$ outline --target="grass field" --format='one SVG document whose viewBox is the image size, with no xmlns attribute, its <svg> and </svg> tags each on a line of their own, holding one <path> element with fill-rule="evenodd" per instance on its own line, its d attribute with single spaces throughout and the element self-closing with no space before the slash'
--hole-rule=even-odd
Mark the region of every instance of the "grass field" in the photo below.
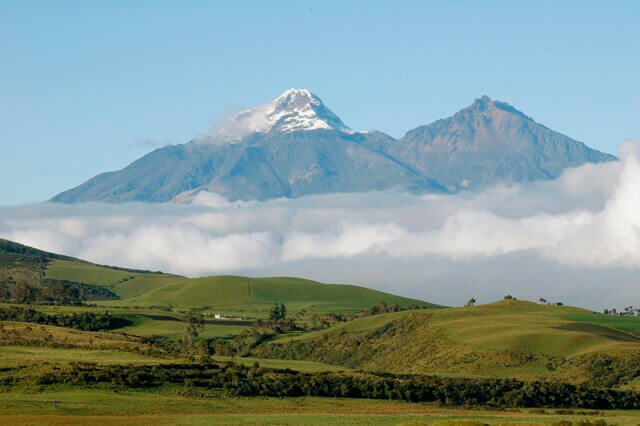
<svg viewBox="0 0 640 426">
<path fill-rule="evenodd" d="M 185 280 L 161 287 L 130 300 L 131 303 L 154 305 L 171 305 L 179 307 L 210 306 L 221 309 L 256 305 L 268 306 L 276 302 L 284 302 L 293 307 L 314 305 L 319 312 L 338 311 L 350 311 L 366 309 L 376 304 L 381 300 L 390 305 L 397 304 L 401 306 L 428 304 L 425 302 L 393 295 L 353 285 L 325 284 L 303 279 L 286 277 L 254 278 L 231 276 L 216 276 Z"/>
<path fill-rule="evenodd" d="M 610 327 L 599 326 L 592 321 L 600 316 L 578 308 L 559 306 L 540 305 L 529 302 L 515 301 L 504 301 L 491 304 L 468 308 L 451 309 L 432 314 L 432 325 L 443 328 L 451 341 L 495 351 L 508 350 L 521 350 L 536 354 L 565 357 L 600 351 L 638 348 L 640 340 L 634 336 Z M 640 320 L 635 317 L 635 323 L 640 326 Z M 569 318 L 578 318 L 578 321 Z"/>
<path fill-rule="evenodd" d="M 563 317 L 572 321 L 585 323 L 612 328 L 640 337 L 640 319 L 637 317 L 630 317 L 607 315 L 599 313 L 587 312 L 581 312 L 579 313 L 568 314 Z"/>
<path fill-rule="evenodd" d="M 119 350 L 109 349 L 93 349 L 37 347 L 13 346 L 0 346 L 0 357 L 2 360 L 2 366 L 7 367 L 31 365 L 37 365 L 45 363 L 59 363 L 82 362 L 105 364 L 145 364 L 164 363 L 171 362 L 171 359 L 153 357 Z"/>
<path fill-rule="evenodd" d="M 166 285 L 171 284 L 185 280 L 186 278 L 167 274 L 140 273 L 100 266 L 85 262 L 65 260 L 54 260 L 48 263 L 45 277 L 55 279 L 72 281 L 87 284 L 102 286 L 106 287 L 121 298 L 125 299 L 137 296 Z"/>
<path fill-rule="evenodd" d="M 87 312 L 94 313 L 109 313 L 128 320 L 131 324 L 113 331 L 120 333 L 124 333 L 140 337 L 162 336 L 177 340 L 181 339 L 187 327 L 187 323 L 182 321 L 183 314 L 178 312 L 167 312 L 161 309 L 147 308 L 116 307 L 103 305 L 91 307 L 87 306 L 48 306 L 32 306 L 36 310 L 50 314 L 70 314 Z M 201 338 L 231 338 L 250 327 L 246 325 L 206 324 L 200 334 Z M 0 304 L 0 307 L 21 306 L 14 304 Z M 152 319 L 159 317 L 173 318 L 173 320 Z"/>
<path fill-rule="evenodd" d="M 128 350 L 147 350 L 149 346 L 141 342 L 139 338 L 108 332 L 92 332 L 76 330 L 71 328 L 16 322 L 0 322 L 0 344 L 7 344 L 40 345 L 48 346 L 57 345 L 63 345 L 76 348 Z"/>
<path fill-rule="evenodd" d="M 113 286 L 127 279 L 133 278 L 139 274 L 128 271 L 99 266 L 88 263 L 64 260 L 55 260 L 49 263 L 46 273 L 46 278 L 60 279 L 90 284 L 105 286 Z"/>
<path fill-rule="evenodd" d="M 177 339 L 182 337 L 187 327 L 187 322 L 152 319 L 138 314 L 136 315 L 124 315 L 124 317 L 132 321 L 133 325 L 117 329 L 120 332 L 146 337 L 157 335 L 165 336 L 170 338 Z M 200 334 L 200 338 L 212 338 L 216 337 L 227 338 L 231 338 L 250 327 L 246 326 L 206 324 Z"/>
<path fill-rule="evenodd" d="M 234 276 L 216 276 L 190 279 L 167 274 L 147 273 L 140 273 L 100 266 L 85 262 L 66 260 L 53 260 L 48 263 L 45 277 L 107 287 L 122 300 L 96 302 L 106 307 L 165 306 L 183 309 L 207 306 L 213 311 L 229 316 L 263 318 L 267 316 L 269 308 L 276 302 L 285 302 L 290 312 L 313 308 L 317 312 L 321 314 L 331 312 L 352 312 L 367 309 L 383 301 L 388 305 L 407 306 L 411 305 L 428 306 L 436 306 L 427 302 L 394 295 L 358 286 L 338 284 L 326 284 L 299 278 L 284 277 L 254 278 Z"/>
<path fill-rule="evenodd" d="M 502 302 L 477 307 L 404 311 L 361 318 L 334 326 L 327 330 L 280 338 L 275 342 L 285 346 L 302 342 L 323 343 L 312 351 L 322 356 L 333 355 L 326 363 L 311 359 L 302 360 L 268 359 L 268 351 L 256 358 L 213 357 L 215 361 L 230 361 L 250 366 L 257 362 L 263 368 L 286 368 L 308 373 L 342 370 L 335 361 L 346 353 L 351 353 L 346 366 L 377 370 L 437 373 L 450 376 L 525 377 L 535 378 L 551 372 L 539 360 L 555 359 L 544 354 L 544 350 L 567 355 L 609 349 L 636 348 L 637 342 L 625 340 L 624 336 L 635 337 L 610 327 L 610 336 L 600 330 L 578 351 L 558 345 L 558 336 L 582 342 L 584 338 L 573 335 L 594 334 L 589 328 L 572 329 L 565 324 L 585 324 L 589 326 L 592 313 L 577 308 L 544 306 L 518 301 Z M 23 389 L 19 386 L 0 392 L 0 423 L 47 424 L 316 424 L 422 424 L 472 422 L 495 424 L 533 423 L 549 425 L 562 419 L 574 422 L 598 419 L 617 424 L 639 424 L 640 413 L 631 411 L 570 414 L 549 410 L 523 410 L 502 411 L 443 408 L 434 405 L 375 400 L 328 398 L 228 398 L 202 388 L 195 389 L 170 385 L 148 391 L 119 389 L 115 391 L 107 387 L 73 388 L 57 385 L 51 388 Z M 8 369 L 23 368 L 21 375 L 27 378 L 37 370 L 78 362 L 118 365 L 182 362 L 179 358 L 147 356 L 129 349 L 140 349 L 141 345 L 132 337 L 113 333 L 85 332 L 56 327 L 1 322 L 3 330 L 19 329 L 21 334 L 41 339 L 43 334 L 52 334 L 55 341 L 76 346 L 71 348 L 20 346 L 0 346 L 0 366 Z M 181 336 L 185 322 L 152 320 L 136 313 L 138 321 L 127 332 Z M 544 357 L 518 362 L 530 343 L 540 347 Z M 70 312 L 86 309 L 99 310 L 104 308 L 68 307 L 47 307 L 52 312 Z M 585 373 L 572 371 L 573 377 L 559 369 L 551 375 L 571 380 Z M 202 333 L 220 333 L 214 326 Z M 579 323 L 566 317 L 579 314 Z M 418 369 L 400 370 L 403 365 Z M 125 312 L 135 311 L 129 308 L 118 308 Z M 157 312 L 154 308 L 139 312 Z"/>
<path fill-rule="evenodd" d="M 389 371 L 399 373 L 435 373 L 450 376 L 495 377 L 516 377 L 527 380 L 560 378 L 570 382 L 581 382 L 589 379 L 590 375 L 580 363 L 600 354 L 624 357 L 625 362 L 640 356 L 640 339 L 626 331 L 598 324 L 601 316 L 578 308 L 542 305 L 521 301 L 502 301 L 491 304 L 473 307 L 398 312 L 362 318 L 332 326 L 328 329 L 298 336 L 286 336 L 262 346 L 255 351 L 256 356 L 310 360 L 372 371 Z M 623 324 L 628 327 L 640 325 L 640 318 L 631 318 Z"/>
<path fill-rule="evenodd" d="M 205 324 L 191 347 L 179 344 L 188 333 L 185 318 L 193 308 L 209 320 L 215 314 L 248 318 L 265 318 L 274 302 L 285 302 L 289 316 L 302 309 L 320 314 L 365 311 L 383 301 L 389 306 L 428 306 L 424 309 L 366 316 L 312 332 L 296 331 L 278 335 L 284 329 L 261 336 L 259 326 L 244 334 L 259 337 L 246 358 L 212 356 L 213 361 L 264 367 L 252 370 L 252 375 L 269 368 L 355 377 L 367 375 L 360 371 L 336 372 L 346 370 L 431 374 L 457 377 L 541 379 L 640 391 L 640 320 L 636 317 L 612 317 L 573 307 L 541 305 L 525 301 L 508 300 L 475 307 L 446 308 L 353 285 L 324 284 L 304 279 L 283 277 L 259 278 L 221 276 L 190 279 L 172 275 L 106 267 L 46 253 L 0 240 L 8 251 L 2 255 L 4 271 L 34 280 L 44 277 L 106 287 L 122 299 L 77 306 L 32 305 L 28 307 L 50 314 L 109 313 L 131 321 L 127 326 L 108 332 L 87 332 L 74 329 L 17 322 L 0 322 L 0 382 L 7 385 L 0 386 L 0 424 L 319 424 L 443 424 L 475 426 L 479 423 L 502 424 L 550 424 L 560 421 L 601 420 L 614 424 L 640 424 L 640 411 L 572 413 L 553 410 L 507 410 L 444 408 L 434 405 L 381 400 L 306 397 L 302 398 L 229 397 L 225 389 L 163 379 L 156 387 L 145 387 L 143 375 L 153 371 L 185 368 L 174 364 L 198 362 L 204 352 L 220 347 L 251 326 L 247 324 Z M 107 368 L 117 373 L 108 382 L 38 381 L 59 371 L 62 377 L 75 378 Z M 121 382 L 118 374 L 132 364 L 133 382 Z M 228 372 L 235 381 L 242 368 L 232 367 Z M 215 339 L 210 346 L 200 345 L 197 339 Z M 288 372 L 295 378 L 317 377 Z M 144 339 L 158 335 L 168 339 Z M 239 338 L 226 347 L 239 344 Z M 248 383 L 256 383 L 253 375 Z"/>
<path fill-rule="evenodd" d="M 526 410 L 496 411 L 476 409 L 443 408 L 432 405 L 391 401 L 332 398 L 221 398 L 153 392 L 112 392 L 104 390 L 61 390 L 36 393 L 0 392 L 0 423 L 33 425 L 52 424 L 128 424 L 151 425 L 159 424 L 290 425 L 338 424 L 345 425 L 411 425 L 446 423 L 453 425 L 476 426 L 476 422 L 492 424 L 552 424 L 563 420 L 577 423 L 581 420 L 603 420 L 609 424 L 636 425 L 640 422 L 640 413 L 635 411 L 607 411 L 585 414 L 556 414 L 554 410 Z"/>
</svg>

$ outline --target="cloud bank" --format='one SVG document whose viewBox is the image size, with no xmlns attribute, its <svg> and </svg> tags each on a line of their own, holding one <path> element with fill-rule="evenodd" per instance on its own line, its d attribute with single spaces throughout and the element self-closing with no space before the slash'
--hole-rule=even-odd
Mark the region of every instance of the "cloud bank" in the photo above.
<svg viewBox="0 0 640 426">
<path fill-rule="evenodd" d="M 418 196 L 389 192 L 358 194 L 334 194 L 256 202 L 229 202 L 217 195 L 203 192 L 196 195 L 190 204 L 130 204 L 110 205 L 95 203 L 68 205 L 46 203 L 0 208 L 0 236 L 38 247 L 102 263 L 159 270 L 193 276 L 218 273 L 275 274 L 299 275 L 332 282 L 351 282 L 450 304 L 458 304 L 472 296 L 484 301 L 510 292 L 523 297 L 572 298 L 564 301 L 599 307 L 609 304 L 640 303 L 640 164 L 637 143 L 628 142 L 621 149 L 621 161 L 570 169 L 555 181 L 494 187 L 482 192 L 463 193 L 452 196 Z"/>
</svg>

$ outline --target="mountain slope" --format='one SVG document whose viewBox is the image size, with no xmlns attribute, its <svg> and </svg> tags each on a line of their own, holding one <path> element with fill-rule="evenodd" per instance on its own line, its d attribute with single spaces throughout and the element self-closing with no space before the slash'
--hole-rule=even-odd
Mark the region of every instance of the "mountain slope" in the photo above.
<svg viewBox="0 0 640 426">
<path fill-rule="evenodd" d="M 167 202 L 186 191 L 200 189 L 221 194 L 231 200 L 267 199 L 285 197 L 297 197 L 315 193 L 372 191 L 398 188 L 414 192 L 446 192 L 445 188 L 411 168 L 382 153 L 371 150 L 363 142 L 388 137 L 382 134 L 347 133 L 334 130 L 314 130 L 284 133 L 256 133 L 243 138 L 243 142 L 217 145 L 194 141 L 185 144 L 160 148 L 143 157 L 121 171 L 102 174 L 77 187 L 55 196 L 52 201 L 69 203 L 91 201 L 122 202 L 128 201 Z"/>
<path fill-rule="evenodd" d="M 186 192 L 204 190 L 220 194 L 231 200 L 266 199 L 324 193 L 380 191 L 393 189 L 415 193 L 448 193 L 499 182 L 513 182 L 555 178 L 566 168 L 586 163 L 616 160 L 613 156 L 599 152 L 539 124 L 507 104 L 484 97 L 449 118 L 412 130 L 398 140 L 378 131 L 354 132 L 316 96 L 306 89 L 290 89 L 271 103 L 241 112 L 225 121 L 210 135 L 187 143 L 159 148 L 119 171 L 100 174 L 81 185 L 53 197 L 52 201 L 69 203 L 93 201 L 120 202 L 134 201 L 168 202 Z"/>
<path fill-rule="evenodd" d="M 436 179 L 452 191 L 479 187 L 498 182 L 507 183 L 545 179 L 553 179 L 559 176 L 565 168 L 578 166 L 587 163 L 596 163 L 616 160 L 614 156 L 589 148 L 584 144 L 547 128 L 506 103 L 492 100 L 485 95 L 451 117 L 411 130 L 402 138 L 383 147 L 383 152 L 390 156 L 401 160 L 425 175 Z"/>
<path fill-rule="evenodd" d="M 91 201 L 124 202 L 128 201 L 167 202 L 187 191 L 201 189 L 221 194 L 231 200 L 265 199 L 331 192 L 353 192 L 396 189 L 414 192 L 447 192 L 446 188 L 381 151 L 373 150 L 369 147 L 388 143 L 394 139 L 380 132 L 355 132 L 350 129 L 314 95 L 308 91 L 291 89 L 270 104 L 241 112 L 221 125 L 211 136 L 186 143 L 159 148 L 139 159 L 120 171 L 100 174 L 79 186 L 52 197 L 52 201 L 70 203 Z"/>
</svg>

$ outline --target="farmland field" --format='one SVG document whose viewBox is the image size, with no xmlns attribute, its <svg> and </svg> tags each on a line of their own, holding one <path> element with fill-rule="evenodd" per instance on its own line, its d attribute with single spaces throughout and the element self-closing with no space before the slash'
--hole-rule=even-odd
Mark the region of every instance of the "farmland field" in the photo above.
<svg viewBox="0 0 640 426">
<path fill-rule="evenodd" d="M 479 424 L 548 423 L 596 420 L 619 424 L 639 424 L 640 412 L 604 409 L 617 407 L 640 408 L 640 332 L 640 318 L 605 315 L 574 307 L 545 305 L 510 299 L 484 305 L 450 308 L 352 285 L 325 284 L 299 278 L 279 277 L 259 278 L 224 276 L 193 278 L 95 265 L 2 241 L 12 251 L 4 254 L 3 275 L 23 277 L 36 289 L 55 284 L 105 287 L 120 299 L 30 303 L 4 300 L 0 307 L 4 320 L 0 322 L 0 423 L 45 424 L 319 424 Z M 584 386 L 582 398 L 566 404 L 576 386 Z M 534 409 L 519 405 L 520 397 L 530 395 Z M 486 393 L 498 392 L 494 398 L 483 399 Z"/>
<path fill-rule="evenodd" d="M 444 424 L 475 425 L 479 422 L 493 424 L 550 424 L 564 421 L 602 420 L 610 424 L 637 425 L 640 420 L 640 411 L 630 411 L 578 411 L 574 414 L 559 414 L 554 410 L 539 410 L 517 409 L 498 411 L 478 409 L 443 408 L 432 405 L 389 401 L 347 399 L 341 398 L 221 398 L 135 391 L 115 393 L 103 390 L 90 390 L 84 391 L 63 390 L 41 392 L 36 394 L 13 392 L 0 394 L 0 424 L 18 421 L 22 424 L 104 424 L 122 423 L 146 425 L 161 424 L 217 424 L 226 425 L 241 424 L 258 425 L 263 424 L 312 425 L 320 423 L 352 425 Z"/>
</svg>

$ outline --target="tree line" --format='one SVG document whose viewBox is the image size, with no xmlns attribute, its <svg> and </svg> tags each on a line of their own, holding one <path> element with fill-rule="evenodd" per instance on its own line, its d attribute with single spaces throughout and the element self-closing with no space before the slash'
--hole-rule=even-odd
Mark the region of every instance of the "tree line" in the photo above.
<svg viewBox="0 0 640 426">
<path fill-rule="evenodd" d="M 120 298 L 108 289 L 103 287 L 63 280 L 48 279 L 42 279 L 41 285 L 37 286 L 28 284 L 24 282 L 18 282 L 9 276 L 6 282 L 0 282 L 0 301 L 10 303 L 22 303 L 20 304 L 35 303 L 65 305 L 78 305 L 87 300 L 116 300 Z"/>
<path fill-rule="evenodd" d="M 91 331 L 110 330 L 122 327 L 131 324 L 131 322 L 123 318 L 113 316 L 108 313 L 93 313 L 87 312 L 68 314 L 48 314 L 32 309 L 20 307 L 0 307 L 0 321 L 13 321 L 49 325 L 72 328 L 84 331 Z"/>
<path fill-rule="evenodd" d="M 623 309 L 619 310 L 615 309 L 617 308 L 604 309 L 603 312 L 605 315 L 618 316 L 640 316 L 640 306 L 639 308 L 635 308 L 632 306 L 628 306 Z"/>
<path fill-rule="evenodd" d="M 57 384 L 86 385 L 105 383 L 132 388 L 146 388 L 174 384 L 218 390 L 232 396 L 261 396 L 284 397 L 314 396 L 402 400 L 416 402 L 438 402 L 444 405 L 463 405 L 503 407 L 574 408 L 603 409 L 640 409 L 640 393 L 628 391 L 578 386 L 563 383 L 538 381 L 526 382 L 510 379 L 490 379 L 446 378 L 433 376 L 354 372 L 302 373 L 286 369 L 261 368 L 258 364 L 251 368 L 230 363 L 208 363 L 197 364 L 174 364 L 138 366 L 84 364 L 75 364 L 66 370 L 59 369 L 45 373 L 34 380 L 39 385 Z"/>
</svg>

